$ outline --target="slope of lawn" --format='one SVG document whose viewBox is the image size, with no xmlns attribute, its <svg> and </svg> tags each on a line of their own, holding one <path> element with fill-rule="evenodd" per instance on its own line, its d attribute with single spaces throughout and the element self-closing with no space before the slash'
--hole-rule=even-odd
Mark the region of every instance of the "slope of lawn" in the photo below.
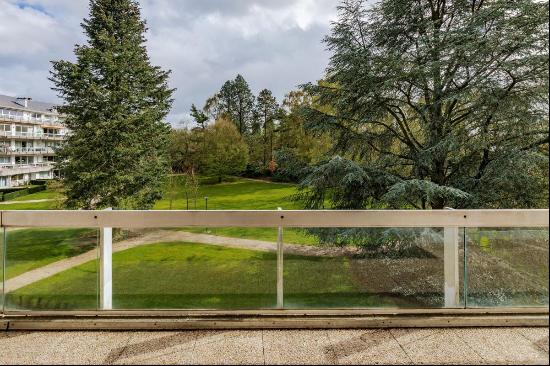
<svg viewBox="0 0 550 366">
<path fill-rule="evenodd" d="M 57 190 L 53 189 L 46 189 L 46 190 L 39 192 L 15 198 L 14 199 L 9 201 L 10 202 L 28 201 L 33 200 L 43 200 L 47 199 L 60 200 L 64 197 L 62 193 Z"/>
<path fill-rule="evenodd" d="M 291 210 L 302 208 L 298 202 L 292 200 L 292 196 L 297 193 L 296 186 L 292 184 L 277 183 L 248 179 L 238 179 L 234 182 L 200 186 L 196 209 L 203 210 L 207 207 L 204 197 L 208 197 L 208 210 L 275 210 L 281 208 Z M 277 241 L 277 230 L 269 228 L 235 228 L 184 228 L 180 230 L 196 233 L 205 233 L 214 235 L 257 240 Z M 177 184 L 171 194 L 170 187 L 166 188 L 165 197 L 155 205 L 155 209 L 170 209 L 170 198 L 172 198 L 172 209 L 187 209 L 187 203 L 184 187 L 180 177 L 176 177 Z M 313 245 L 317 243 L 316 238 L 306 235 L 303 230 L 287 229 L 284 233 L 284 241 L 288 243 Z M 190 209 L 195 209 L 195 203 L 191 198 L 189 204 Z"/>
<path fill-rule="evenodd" d="M 16 276 L 28 271 L 41 267 L 53 262 L 78 255 L 91 250 L 97 247 L 97 230 L 91 229 L 16 229 L 7 232 L 5 246 L 6 244 L 6 276 L 8 279 Z"/>
<path fill-rule="evenodd" d="M 291 199 L 296 192 L 295 186 L 291 184 L 277 183 L 248 179 L 236 179 L 232 182 L 201 186 L 196 205 L 193 199 L 189 199 L 189 209 L 205 210 L 206 206 L 204 197 L 208 197 L 208 210 L 274 210 L 280 207 L 287 209 L 300 209 L 301 205 Z M 48 190 L 25 196 L 12 200 L 10 204 L 0 205 L 0 210 L 50 210 L 59 208 L 59 201 L 64 197 L 58 190 L 48 189 Z M 215 235 L 258 240 L 277 241 L 277 230 L 268 228 L 185 228 L 183 230 L 196 233 L 206 233 Z M 174 177 L 176 183 L 172 189 L 167 185 L 164 198 L 155 205 L 154 209 L 161 210 L 173 209 L 178 210 L 187 209 L 187 202 L 181 176 Z M 316 243 L 315 238 L 307 235 L 301 230 L 287 229 L 284 234 L 284 242 L 299 244 L 307 244 L 311 245 Z M 53 198 L 54 201 L 28 203 L 23 201 Z"/>
<path fill-rule="evenodd" d="M 239 179 L 234 182 L 223 183 L 219 184 L 201 186 L 196 205 L 191 197 L 189 201 L 189 209 L 205 210 L 206 206 L 204 197 L 208 197 L 208 210 L 275 210 L 281 207 L 284 209 L 300 209 L 300 205 L 290 199 L 296 192 L 295 186 L 291 184 L 276 183 L 247 179 Z M 179 178 L 178 184 L 171 193 L 170 186 L 166 188 L 164 198 L 155 204 L 155 209 L 160 209 L 165 210 L 170 209 L 170 200 L 172 199 L 172 209 L 184 210 L 187 209 L 187 203 L 184 186 Z"/>
<path fill-rule="evenodd" d="M 8 201 L 0 205 L 0 210 L 53 210 L 62 208 L 61 203 L 64 197 L 62 193 L 57 189 L 50 187 L 44 191 L 18 197 Z M 28 201 L 34 201 L 36 200 L 49 200 L 42 202 L 25 202 Z"/>
<path fill-rule="evenodd" d="M 113 254 L 113 300 L 115 308 L 122 309 L 235 309 L 272 308 L 276 306 L 276 254 L 272 253 L 187 243 L 156 243 Z M 390 301 L 368 293 L 354 282 L 347 257 L 304 257 L 287 255 L 285 259 L 285 297 L 288 307 L 355 307 L 392 306 Z M 7 297 L 7 308 L 28 309 L 95 309 L 97 305 L 97 262 L 93 261 L 58 274 L 11 293 Z"/>
</svg>

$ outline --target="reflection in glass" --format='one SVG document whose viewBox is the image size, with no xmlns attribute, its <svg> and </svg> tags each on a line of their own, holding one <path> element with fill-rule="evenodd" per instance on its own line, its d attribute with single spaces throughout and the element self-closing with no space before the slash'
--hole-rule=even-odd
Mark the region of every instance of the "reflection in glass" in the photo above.
<svg viewBox="0 0 550 366">
<path fill-rule="evenodd" d="M 467 257 L 467 303 L 468 307 L 527 306 L 548 306 L 549 255 L 549 232 L 547 228 L 473 228 L 466 229 Z"/>
<path fill-rule="evenodd" d="M 328 228 L 306 229 L 308 234 L 317 239 L 318 245 L 305 247 L 285 243 L 285 308 L 367 308 L 392 307 L 400 308 L 415 307 L 441 308 L 445 306 L 444 249 L 444 231 L 439 228 L 420 228 L 416 229 L 400 228 L 391 229 L 373 228 L 354 228 L 348 229 Z M 459 246 L 458 267 L 462 269 L 463 245 L 460 241 Z M 458 283 L 462 283 L 462 272 Z"/>
</svg>

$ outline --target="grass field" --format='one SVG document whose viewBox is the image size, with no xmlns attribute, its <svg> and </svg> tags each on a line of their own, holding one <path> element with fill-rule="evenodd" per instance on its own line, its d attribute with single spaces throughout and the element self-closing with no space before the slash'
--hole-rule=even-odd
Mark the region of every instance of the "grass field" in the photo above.
<svg viewBox="0 0 550 366">
<path fill-rule="evenodd" d="M 257 180 L 245 179 L 240 179 L 234 182 L 201 186 L 196 208 L 200 210 L 206 209 L 206 203 L 204 197 L 208 197 L 208 210 L 275 210 L 281 208 L 290 210 L 302 208 L 298 202 L 291 199 L 297 192 L 294 184 L 274 183 Z M 277 241 L 277 230 L 269 228 L 236 228 L 182 228 L 181 230 L 197 233 L 206 233 L 214 235 L 258 240 Z M 183 186 L 181 184 L 174 190 L 175 194 L 166 193 L 164 199 L 155 204 L 155 209 L 170 209 L 169 197 L 173 197 L 172 209 L 187 209 L 187 202 Z M 316 244 L 316 238 L 306 235 L 302 230 L 289 229 L 284 232 L 284 242 L 299 244 Z M 195 208 L 194 201 L 190 200 L 190 210 Z"/>
<path fill-rule="evenodd" d="M 272 183 L 258 180 L 244 179 L 236 179 L 235 181 L 212 185 L 201 185 L 196 205 L 193 199 L 189 199 L 189 209 L 205 210 L 206 206 L 204 197 L 208 197 L 208 210 L 274 210 L 280 207 L 284 209 L 301 209 L 300 203 L 292 200 L 292 196 L 297 192 L 294 184 Z M 0 210 L 48 210 L 60 208 L 59 202 L 63 197 L 60 192 L 50 189 L 45 191 L 13 199 L 11 204 L 1 205 Z M 182 228 L 181 230 L 197 233 L 205 233 L 222 236 L 271 241 L 277 241 L 277 230 L 268 228 Z M 176 185 L 172 193 L 167 185 L 165 197 L 156 204 L 154 210 L 170 210 L 170 197 L 172 201 L 172 210 L 187 210 L 187 202 L 183 185 L 180 177 L 176 176 Z M 285 242 L 300 244 L 316 244 L 315 238 L 305 235 L 303 231 L 290 229 L 285 231 Z M 25 200 L 53 199 L 53 201 L 25 203 Z"/>
<path fill-rule="evenodd" d="M 32 200 L 39 200 L 50 199 L 59 200 L 63 199 L 63 194 L 60 192 L 56 190 L 52 189 L 48 189 L 43 191 L 35 193 L 28 195 L 18 197 L 10 201 L 11 202 L 27 201 Z"/>
<path fill-rule="evenodd" d="M 115 308 L 126 309 L 236 309 L 271 308 L 276 307 L 276 254 L 271 253 L 187 243 L 156 243 L 113 254 L 113 300 Z M 314 305 L 320 307 L 364 307 L 393 305 L 389 300 L 370 295 L 354 281 L 347 258 L 341 257 L 304 257 L 287 255 L 285 259 L 285 298 L 287 307 L 308 307 Z M 95 309 L 97 305 L 97 262 L 93 261 L 58 274 L 11 293 L 7 297 L 8 308 L 29 309 Z"/>
<path fill-rule="evenodd" d="M 208 210 L 275 210 L 279 207 L 286 209 L 300 209 L 301 207 L 298 202 L 291 201 L 291 197 L 297 192 L 295 186 L 291 184 L 274 183 L 257 180 L 245 179 L 240 179 L 236 181 L 218 184 L 201 186 L 196 205 L 193 199 L 189 199 L 189 209 L 205 210 L 206 204 L 204 197 L 208 197 Z M 176 209 L 183 210 L 187 209 L 187 202 L 184 188 L 180 183 L 172 194 L 167 187 L 165 197 L 156 204 L 154 208 L 160 210 L 166 210 L 170 208 L 170 198 L 173 197 L 172 209 Z"/>
<path fill-rule="evenodd" d="M 8 231 L 6 237 L 6 277 L 9 279 L 28 271 L 41 267 L 53 262 L 81 254 L 93 249 L 97 246 L 97 230 L 91 229 L 19 229 Z"/>
<path fill-rule="evenodd" d="M 275 306 L 275 254 L 249 250 L 225 248 L 198 244 L 168 242 L 146 245 L 114 254 L 114 306 L 123 309 L 163 309 L 178 308 L 229 309 L 270 308 Z M 470 250 L 470 275 L 471 293 L 484 304 L 501 304 L 548 303 L 547 277 L 548 231 L 543 229 L 542 238 L 504 235 L 501 239 L 485 233 L 487 240 L 478 239 Z M 291 308 L 372 307 L 395 306 L 396 297 L 380 297 L 372 293 L 385 293 L 365 286 L 399 279 L 388 272 L 388 262 L 358 268 L 357 263 L 345 257 L 306 257 L 285 255 L 285 306 Z M 7 260 L 6 277 L 12 278 L 23 273 L 94 249 L 97 244 L 97 231 L 88 229 L 20 229 L 8 231 L 6 252 Z M 6 299 L 8 308 L 29 309 L 95 309 L 97 305 L 97 261 L 93 261 L 47 278 L 9 294 Z M 201 187 L 200 197 L 209 196 L 209 209 L 226 210 L 300 208 L 298 203 L 290 199 L 296 191 L 293 185 L 240 179 L 233 182 Z M 276 241 L 277 228 L 178 228 L 182 230 L 239 238 Z M 47 191 L 33 197 L 27 195 L 0 209 L 52 209 L 56 201 L 33 203 L 21 202 L 30 199 L 56 199 L 61 195 L 54 191 Z M 317 239 L 299 230 L 284 229 L 284 243 L 315 245 Z M 179 187 L 172 205 L 172 209 L 185 209 L 186 203 L 183 188 Z M 420 268 L 418 263 L 413 261 L 394 264 L 399 268 Z M 155 209 L 168 209 L 171 202 L 166 198 L 156 204 Z M 423 272 L 405 278 L 406 283 L 423 280 Z M 204 200 L 198 200 L 196 209 L 204 209 Z M 505 283 L 488 282 L 488 278 L 502 279 Z M 438 270 L 433 277 L 440 278 L 443 272 Z M 531 260 L 535 249 L 538 262 Z M 405 294 L 411 292 L 405 287 L 401 291 Z M 486 283 L 492 284 L 490 290 L 485 287 Z"/>
<path fill-rule="evenodd" d="M 293 184 L 273 183 L 258 180 L 244 179 L 237 179 L 233 182 L 226 182 L 219 184 L 201 186 L 196 202 L 193 198 L 189 198 L 189 209 L 206 210 L 206 202 L 204 198 L 208 196 L 208 210 L 275 210 L 279 207 L 286 209 L 300 209 L 301 205 L 290 198 L 297 192 Z M 53 189 L 49 189 L 44 191 L 16 198 L 0 206 L 1 210 L 43 210 L 60 208 L 59 201 L 63 200 L 63 193 Z M 187 202 L 184 188 L 181 182 L 181 178 L 176 176 L 177 185 L 172 192 L 168 186 L 166 187 L 164 197 L 155 204 L 154 209 L 159 210 L 170 210 L 170 203 L 172 199 L 172 210 L 187 210 Z M 32 200 L 51 200 L 53 201 L 25 203 Z"/>
</svg>

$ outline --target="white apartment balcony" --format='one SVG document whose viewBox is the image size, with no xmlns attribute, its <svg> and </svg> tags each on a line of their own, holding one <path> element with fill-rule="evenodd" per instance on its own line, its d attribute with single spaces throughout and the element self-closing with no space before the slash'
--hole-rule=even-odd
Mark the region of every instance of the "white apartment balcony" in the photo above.
<svg viewBox="0 0 550 366">
<path fill-rule="evenodd" d="M 39 125 L 45 125 L 59 127 L 63 127 L 63 125 L 58 119 L 54 117 L 44 118 L 35 118 L 27 116 L 10 115 L 4 114 L 0 114 L 0 121 L 14 122 L 27 123 Z"/>
<path fill-rule="evenodd" d="M 10 138 L 15 139 L 21 139 L 26 140 L 24 139 L 43 140 L 55 140 L 60 141 L 65 138 L 66 134 L 43 133 L 25 132 L 18 132 L 4 131 L 0 131 L 0 137 Z"/>
<path fill-rule="evenodd" d="M 47 171 L 53 169 L 53 163 L 37 163 L 35 164 L 12 164 L 0 165 L 0 176 L 6 176 L 24 174 L 35 173 Z"/>
<path fill-rule="evenodd" d="M 51 147 L 30 147 L 26 148 L 16 147 L 0 147 L 0 155 L 44 155 L 55 154 L 55 149 Z"/>
</svg>

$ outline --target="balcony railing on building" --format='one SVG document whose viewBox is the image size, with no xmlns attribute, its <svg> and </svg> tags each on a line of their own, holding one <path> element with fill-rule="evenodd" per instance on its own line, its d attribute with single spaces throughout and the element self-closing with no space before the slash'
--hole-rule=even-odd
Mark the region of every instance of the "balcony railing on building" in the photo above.
<svg viewBox="0 0 550 366">
<path fill-rule="evenodd" d="M 0 147 L 0 155 L 44 155 L 55 154 L 55 149 L 52 147 L 24 147 L 26 148 L 20 147 Z"/>
<path fill-rule="evenodd" d="M 44 172 L 52 170 L 54 167 L 54 162 L 43 162 L 41 163 L 26 163 L 4 164 L 0 164 L 0 176 L 4 175 L 13 175 L 33 173 Z"/>
<path fill-rule="evenodd" d="M 48 117 L 36 118 L 28 116 L 15 115 L 11 114 L 0 114 L 0 121 L 12 122 L 29 123 L 33 124 L 42 125 L 47 124 L 47 125 L 63 127 L 62 120 L 55 117 Z"/>
<path fill-rule="evenodd" d="M 64 134 L 49 133 L 29 132 L 18 132 L 4 131 L 0 131 L 0 137 L 12 138 L 25 139 L 32 139 L 55 140 L 62 140 L 67 136 Z"/>
</svg>

